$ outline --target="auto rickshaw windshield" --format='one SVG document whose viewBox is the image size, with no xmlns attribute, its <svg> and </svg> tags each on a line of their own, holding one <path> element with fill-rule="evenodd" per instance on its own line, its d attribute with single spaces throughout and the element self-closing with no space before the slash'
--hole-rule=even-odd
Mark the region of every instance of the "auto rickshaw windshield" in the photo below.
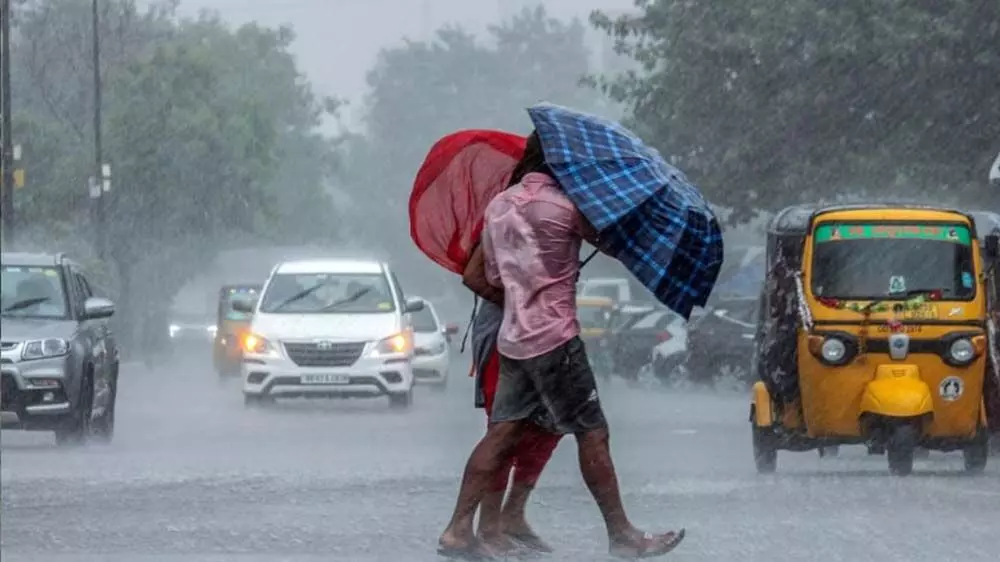
<svg viewBox="0 0 1000 562">
<path fill-rule="evenodd" d="M 901 300 L 920 292 L 938 292 L 944 300 L 972 300 L 976 294 L 976 273 L 973 263 L 972 240 L 968 226 L 933 223 L 891 224 L 821 224 L 816 228 L 813 240 L 812 273 L 812 291 L 816 297 L 857 300 Z"/>
</svg>

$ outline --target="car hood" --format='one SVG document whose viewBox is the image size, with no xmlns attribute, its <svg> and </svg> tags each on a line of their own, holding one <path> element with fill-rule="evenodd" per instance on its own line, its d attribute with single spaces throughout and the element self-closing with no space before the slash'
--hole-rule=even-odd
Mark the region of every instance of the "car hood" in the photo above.
<svg viewBox="0 0 1000 562">
<path fill-rule="evenodd" d="M 398 315 L 394 313 L 344 314 L 275 314 L 259 313 L 254 316 L 251 326 L 251 331 L 266 338 L 275 339 L 322 339 L 354 341 L 372 341 L 381 339 L 400 332 L 403 328 Z"/>
<path fill-rule="evenodd" d="M 69 320 L 22 318 L 3 317 L 0 321 L 0 331 L 3 341 L 23 341 L 32 339 L 51 338 L 62 338 L 69 339 L 75 334 L 77 325 L 75 321 Z"/>
</svg>

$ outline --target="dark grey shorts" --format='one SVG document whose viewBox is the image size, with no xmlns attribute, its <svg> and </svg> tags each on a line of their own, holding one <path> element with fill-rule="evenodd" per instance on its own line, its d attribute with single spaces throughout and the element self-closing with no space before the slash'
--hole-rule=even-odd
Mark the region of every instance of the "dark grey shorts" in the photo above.
<svg viewBox="0 0 1000 562">
<path fill-rule="evenodd" d="M 491 422 L 505 422 L 529 420 L 550 431 L 562 434 L 577 433 L 606 428 L 607 424 L 598 396 L 596 380 L 589 363 L 583 342 L 576 337 L 546 354 L 525 360 L 516 360 L 501 356 L 499 381 L 494 401 Z"/>
</svg>

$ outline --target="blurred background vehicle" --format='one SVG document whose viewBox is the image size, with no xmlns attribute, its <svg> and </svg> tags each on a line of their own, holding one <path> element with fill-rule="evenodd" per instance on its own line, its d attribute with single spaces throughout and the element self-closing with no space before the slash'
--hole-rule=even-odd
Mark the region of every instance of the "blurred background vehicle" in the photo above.
<svg viewBox="0 0 1000 562">
<path fill-rule="evenodd" d="M 447 388 L 451 359 L 451 339 L 458 331 L 457 324 L 443 324 L 433 304 L 428 300 L 417 297 L 413 299 L 423 303 L 423 309 L 410 313 L 414 339 L 414 348 L 412 361 L 414 381 L 417 384 L 430 386 L 435 389 L 443 391 Z"/>
<path fill-rule="evenodd" d="M 223 286 L 219 291 L 216 324 L 217 328 L 214 335 L 213 350 L 213 364 L 215 371 L 220 378 L 230 378 L 239 376 L 243 353 L 241 343 L 249 331 L 252 314 L 236 310 L 232 305 L 236 300 L 241 299 L 256 301 L 263 286 L 262 284 L 237 284 Z"/>
<path fill-rule="evenodd" d="M 650 368 L 658 379 L 666 381 L 678 375 L 678 368 L 683 365 L 686 355 L 687 330 L 684 321 L 681 317 L 662 306 L 642 304 L 625 304 L 617 307 L 612 315 L 608 346 L 611 352 L 611 359 L 614 373 L 631 382 L 637 382 L 645 369 Z"/>
</svg>

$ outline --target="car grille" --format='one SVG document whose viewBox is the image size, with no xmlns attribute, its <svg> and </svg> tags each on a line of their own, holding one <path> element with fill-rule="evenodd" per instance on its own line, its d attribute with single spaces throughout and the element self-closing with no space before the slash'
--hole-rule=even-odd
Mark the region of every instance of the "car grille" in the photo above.
<svg viewBox="0 0 1000 562">
<path fill-rule="evenodd" d="M 318 343 L 293 343 L 287 342 L 283 344 L 289 357 L 296 365 L 304 367 L 344 367 L 353 365 L 360 357 L 365 347 L 365 342 L 341 342 L 329 344 L 321 348 Z"/>
</svg>

